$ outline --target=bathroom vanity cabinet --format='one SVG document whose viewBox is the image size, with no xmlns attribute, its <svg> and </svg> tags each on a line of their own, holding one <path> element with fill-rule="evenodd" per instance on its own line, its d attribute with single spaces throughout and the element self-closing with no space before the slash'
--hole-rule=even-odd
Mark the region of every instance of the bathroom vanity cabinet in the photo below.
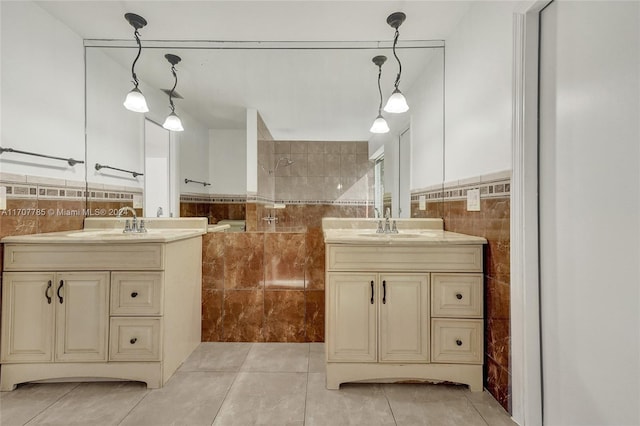
<svg viewBox="0 0 640 426">
<path fill-rule="evenodd" d="M 483 363 L 483 295 L 482 252 L 485 239 L 446 232 L 413 230 L 411 234 L 387 235 L 368 234 L 356 229 L 330 229 L 325 234 L 326 250 L 325 331 L 327 388 L 338 389 L 341 383 L 357 381 L 389 382 L 411 380 L 446 381 L 468 384 L 472 391 L 482 391 Z"/>
<path fill-rule="evenodd" d="M 149 388 L 161 387 L 200 342 L 201 318 L 201 233 L 190 232 L 178 237 L 174 232 L 168 239 L 159 234 L 144 238 L 133 236 L 125 243 L 88 235 L 83 239 L 50 234 L 5 238 L 2 304 L 2 324 L 0 348 L 0 390 L 13 390 L 18 383 L 40 380 L 65 380 L 118 379 L 144 381 Z"/>
</svg>

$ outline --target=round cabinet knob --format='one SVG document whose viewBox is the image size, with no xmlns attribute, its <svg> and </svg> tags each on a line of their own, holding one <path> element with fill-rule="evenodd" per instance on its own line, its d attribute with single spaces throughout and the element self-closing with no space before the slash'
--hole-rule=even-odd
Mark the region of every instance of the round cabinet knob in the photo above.
<svg viewBox="0 0 640 426">
<path fill-rule="evenodd" d="M 131 297 L 134 298 L 136 298 L 138 296 L 138 292 L 135 292 L 135 291 L 131 293 Z"/>
<path fill-rule="evenodd" d="M 462 341 L 459 339 L 456 340 L 456 345 L 459 346 L 463 345 L 462 344 Z"/>
<path fill-rule="evenodd" d="M 460 300 L 463 298 L 462 294 L 458 293 L 457 292 L 456 297 L 459 301 Z"/>
<path fill-rule="evenodd" d="M 130 339 L 130 344 L 135 344 L 137 342 L 137 338 L 133 337 L 135 338 Z"/>
</svg>

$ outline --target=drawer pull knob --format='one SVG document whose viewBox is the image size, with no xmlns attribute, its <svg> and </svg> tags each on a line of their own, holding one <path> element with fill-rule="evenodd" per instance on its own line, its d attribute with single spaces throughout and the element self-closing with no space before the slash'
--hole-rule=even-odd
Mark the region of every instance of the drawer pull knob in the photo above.
<svg viewBox="0 0 640 426">
<path fill-rule="evenodd" d="M 456 340 L 456 345 L 458 346 L 462 346 L 462 341 L 459 339 Z"/>
<path fill-rule="evenodd" d="M 457 299 L 460 300 L 464 297 L 462 295 L 461 293 L 457 293 L 456 296 Z"/>
<path fill-rule="evenodd" d="M 131 293 L 131 297 L 134 298 L 136 298 L 138 296 L 138 292 L 135 292 L 135 291 Z"/>
<path fill-rule="evenodd" d="M 137 342 L 137 338 L 133 337 L 135 338 L 133 338 L 130 340 L 130 344 L 135 344 Z"/>
</svg>

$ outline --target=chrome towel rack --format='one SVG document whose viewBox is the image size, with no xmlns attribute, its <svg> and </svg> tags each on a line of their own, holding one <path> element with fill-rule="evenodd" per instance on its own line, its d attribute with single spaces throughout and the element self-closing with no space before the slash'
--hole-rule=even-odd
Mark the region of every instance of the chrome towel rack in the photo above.
<svg viewBox="0 0 640 426">
<path fill-rule="evenodd" d="M 18 150 L 11 148 L 4 148 L 0 147 L 0 154 L 6 152 L 15 153 L 34 156 L 51 159 L 59 160 L 67 162 L 71 166 L 78 164 L 84 164 L 85 162 L 80 160 L 76 160 L 72 158 L 66 158 L 35 153 L 26 151 Z"/>
<path fill-rule="evenodd" d="M 184 182 L 186 183 L 184 184 L 193 183 L 197 183 L 201 184 L 206 187 L 207 186 L 211 185 L 211 183 L 200 181 L 199 181 L 188 179 L 185 178 Z"/>
<path fill-rule="evenodd" d="M 100 170 L 104 168 L 105 169 L 109 169 L 119 171 L 126 173 L 131 173 L 134 178 L 138 176 L 142 176 L 145 174 L 141 173 L 113 167 L 96 163 L 95 165 L 95 169 L 99 171 Z"/>
</svg>

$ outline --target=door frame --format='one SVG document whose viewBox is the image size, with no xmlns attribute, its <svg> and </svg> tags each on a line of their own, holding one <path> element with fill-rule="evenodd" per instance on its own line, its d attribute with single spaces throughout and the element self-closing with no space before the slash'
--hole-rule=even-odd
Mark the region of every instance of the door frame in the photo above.
<svg viewBox="0 0 640 426">
<path fill-rule="evenodd" d="M 520 425 L 541 425 L 543 420 L 542 391 L 542 369 L 540 325 L 539 237 L 538 182 L 538 98 L 539 26 L 540 12 L 552 1 L 548 0 L 534 0 L 523 6 L 513 17 L 513 80 L 512 103 L 512 168 L 510 228 L 511 238 L 511 308 L 511 340 L 512 418 Z"/>
</svg>

